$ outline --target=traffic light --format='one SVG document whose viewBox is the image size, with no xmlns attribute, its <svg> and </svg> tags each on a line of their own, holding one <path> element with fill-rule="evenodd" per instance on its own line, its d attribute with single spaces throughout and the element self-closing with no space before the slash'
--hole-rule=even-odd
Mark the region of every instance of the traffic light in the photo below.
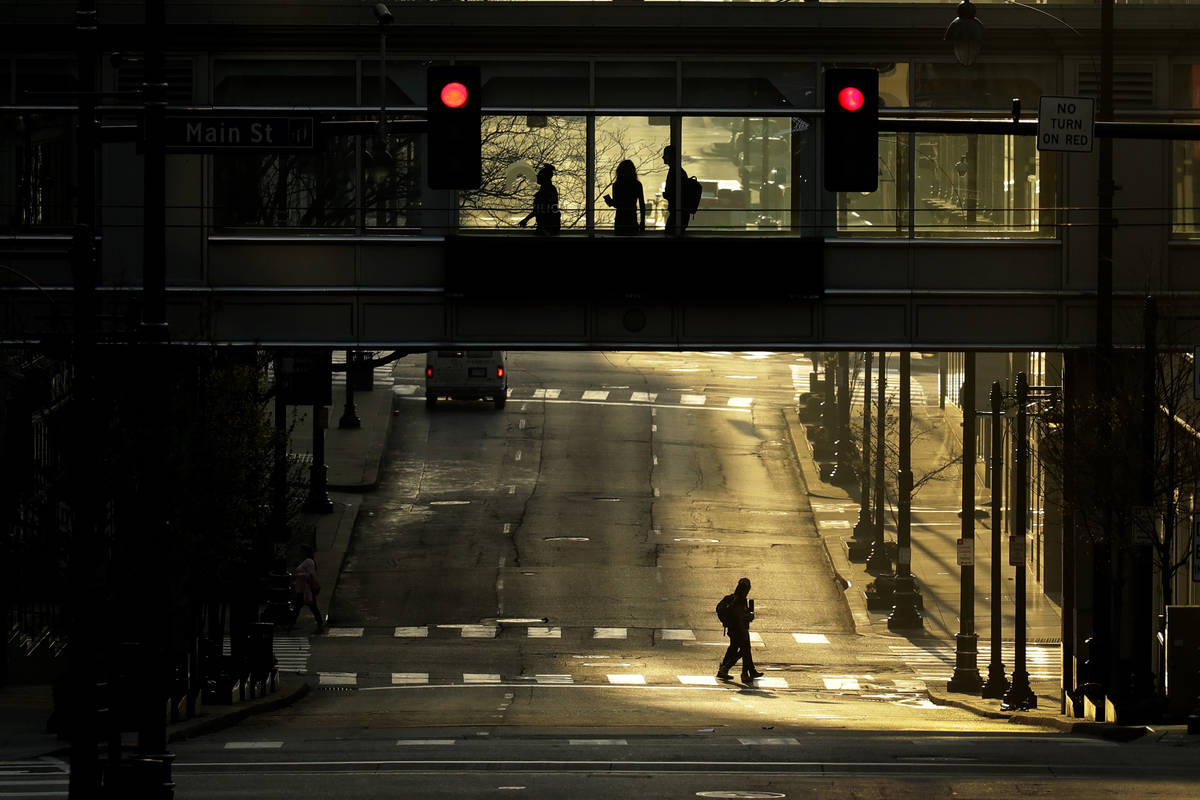
<svg viewBox="0 0 1200 800">
<path fill-rule="evenodd" d="M 872 192 L 878 188 L 878 71 L 870 68 L 836 68 L 824 72 L 825 114 L 823 127 L 824 185 L 827 190 L 837 192 L 847 191 Z"/>
<path fill-rule="evenodd" d="M 478 66 L 430 66 L 427 70 L 427 115 L 428 185 L 435 189 L 477 189 L 481 183 L 481 125 L 480 74 Z"/>
</svg>

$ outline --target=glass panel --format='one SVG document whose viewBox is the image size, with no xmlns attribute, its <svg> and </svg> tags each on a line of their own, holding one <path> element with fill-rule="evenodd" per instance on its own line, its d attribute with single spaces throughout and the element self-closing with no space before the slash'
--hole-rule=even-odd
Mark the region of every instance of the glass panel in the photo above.
<svg viewBox="0 0 1200 800">
<path fill-rule="evenodd" d="M 57 113 L 7 113 L 0 122 L 0 216 L 6 229 L 13 232 L 50 228 L 66 228 L 74 221 L 73 172 L 74 142 L 73 136 L 74 120 L 72 115 Z"/>
<path fill-rule="evenodd" d="M 259 226 L 329 228 L 354 228 L 358 222 L 354 182 L 356 142 L 354 136 L 329 137 L 324 150 L 314 154 L 247 154 L 214 156 L 214 224 L 220 227 Z"/>
<path fill-rule="evenodd" d="M 683 105 L 692 107 L 709 108 L 727 107 L 731 108 L 816 107 L 816 65 L 796 62 L 773 63 L 767 62 L 684 62 L 682 69 Z"/>
<path fill-rule="evenodd" d="M 1048 63 L 978 63 L 969 67 L 952 63 L 920 63 L 912 65 L 912 106 L 920 108 L 951 109 L 982 109 L 1009 110 L 1013 98 L 1021 98 L 1026 109 L 1035 111 L 1040 96 L 1054 94 L 1057 83 L 1055 66 Z M 884 79 L 881 75 L 881 95 L 883 91 Z"/>
<path fill-rule="evenodd" d="M 382 137 L 362 137 L 362 189 L 364 226 L 375 228 L 418 228 L 421 222 L 419 217 L 422 201 L 420 168 L 417 158 L 417 137 L 389 135 Z"/>
<path fill-rule="evenodd" d="M 322 150 L 312 154 L 260 154 L 214 155 L 214 224 L 219 227 L 260 226 L 328 228 L 356 228 L 359 219 L 356 196 L 356 137 L 330 137 Z M 355 65 L 349 61 L 221 60 L 214 65 L 214 103 L 218 105 L 355 105 Z"/>
<path fill-rule="evenodd" d="M 661 186 L 668 171 L 663 160 L 663 150 L 669 142 L 670 127 L 661 123 L 666 119 L 639 117 L 597 117 L 596 122 L 595 144 L 596 230 L 602 232 L 631 232 L 642 227 L 642 205 L 645 209 L 645 230 L 652 230 L 665 219 L 665 214 L 660 214 L 657 206 L 661 201 Z M 632 166 L 620 170 L 622 180 L 618 183 L 618 165 L 628 160 Z M 621 215 L 621 230 L 617 231 L 617 207 L 624 209 Z M 636 199 L 640 190 L 642 203 Z"/>
<path fill-rule="evenodd" d="M 355 65 L 352 61 L 235 60 L 217 60 L 213 68 L 214 103 L 218 105 L 244 105 L 277 106 L 290 105 L 313 106 L 350 106 L 356 104 L 355 81 Z"/>
<path fill-rule="evenodd" d="M 1172 234 L 1177 236 L 1192 237 L 1200 235 L 1200 142 L 1188 141 L 1176 141 L 1171 144 L 1172 166 Z M 1172 107 L 1176 109 L 1200 109 L 1200 64 L 1179 64 L 1173 66 L 1172 85 Z M 1194 118 L 1182 121 L 1195 122 Z"/>
<path fill-rule="evenodd" d="M 582 107 L 589 103 L 588 65 L 583 62 L 489 62 L 483 67 L 483 94 L 489 106 L 528 107 Z"/>
<path fill-rule="evenodd" d="M 893 236 L 907 236 L 908 154 L 909 136 L 892 133 L 880 133 L 878 146 L 879 152 L 879 181 L 877 191 L 868 193 L 846 192 L 838 194 L 837 225 L 839 232 Z"/>
<path fill-rule="evenodd" d="M 1043 165 L 1053 161 L 1053 155 L 1041 158 L 1034 137 L 934 134 L 916 134 L 917 157 L 914 193 L 914 222 L 916 235 L 939 236 L 954 235 L 977 236 L 1054 236 L 1053 201 L 1043 203 L 1041 190 L 1044 185 L 1051 197 L 1054 183 L 1043 174 Z"/>
<path fill-rule="evenodd" d="M 546 185 L 557 192 L 558 219 L 560 230 L 582 229 L 585 225 L 586 149 L 586 123 L 583 117 L 530 117 L 523 115 L 485 115 L 482 120 L 482 184 L 480 189 L 459 192 L 459 226 L 465 228 L 538 229 L 538 219 L 533 213 L 535 193 L 539 191 L 538 176 L 545 165 L 554 166 L 553 173 Z M 547 199 L 547 207 L 542 215 L 543 233 L 547 233 L 554 213 Z M 549 197 L 550 189 L 543 186 L 543 197 Z"/>
<path fill-rule="evenodd" d="M 676 105 L 676 65 L 672 62 L 598 62 L 595 68 L 596 105 L 604 107 L 669 107 Z"/>
</svg>

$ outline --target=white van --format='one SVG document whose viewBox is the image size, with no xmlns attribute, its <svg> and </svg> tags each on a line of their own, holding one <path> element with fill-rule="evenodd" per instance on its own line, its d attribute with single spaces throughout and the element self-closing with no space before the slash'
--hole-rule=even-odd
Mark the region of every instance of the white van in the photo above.
<svg viewBox="0 0 1200 800">
<path fill-rule="evenodd" d="M 426 403 L 428 408 L 434 408 L 439 397 L 449 397 L 456 400 L 491 398 L 496 409 L 504 408 L 506 402 L 508 382 L 505 352 L 488 350 L 436 350 L 427 353 L 426 366 Z"/>
</svg>

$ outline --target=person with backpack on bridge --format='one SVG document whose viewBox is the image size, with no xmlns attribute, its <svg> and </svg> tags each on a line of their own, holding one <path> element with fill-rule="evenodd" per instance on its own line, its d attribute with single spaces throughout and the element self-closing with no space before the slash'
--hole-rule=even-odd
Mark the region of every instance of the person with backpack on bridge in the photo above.
<svg viewBox="0 0 1200 800">
<path fill-rule="evenodd" d="M 754 620 L 753 601 L 748 599 L 751 583 L 747 577 L 741 577 L 733 593 L 725 596 L 717 605 L 717 614 L 728 635 L 730 642 L 716 676 L 720 680 L 732 680 L 729 671 L 740 659 L 742 663 L 741 681 L 748 684 L 764 675 L 754 668 L 749 631 L 749 624 Z"/>
</svg>

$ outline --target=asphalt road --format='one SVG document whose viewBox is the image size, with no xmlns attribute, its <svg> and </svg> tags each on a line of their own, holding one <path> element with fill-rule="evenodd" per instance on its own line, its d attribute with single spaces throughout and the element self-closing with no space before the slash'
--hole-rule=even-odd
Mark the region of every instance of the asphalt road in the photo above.
<svg viewBox="0 0 1200 800">
<path fill-rule="evenodd" d="M 381 487 L 365 499 L 333 606 L 331 634 L 313 639 L 307 667 L 321 685 L 304 701 L 213 735 L 177 744 L 174 774 L 180 798 L 295 796 L 608 798 L 634 792 L 646 797 L 1006 797 L 1021 794 L 1190 796 L 1197 766 L 1158 741 L 1127 744 L 1025 729 L 928 702 L 915 667 L 894 647 L 902 638 L 858 635 L 813 523 L 812 509 L 782 422 L 812 366 L 799 354 L 510 353 L 511 400 L 501 412 L 488 403 L 442 403 L 432 412 L 419 400 L 421 361 L 407 358 L 397 368 L 396 410 Z M 726 642 L 712 608 L 743 574 L 755 583 L 755 660 L 767 677 L 749 686 L 713 678 Z"/>
</svg>

